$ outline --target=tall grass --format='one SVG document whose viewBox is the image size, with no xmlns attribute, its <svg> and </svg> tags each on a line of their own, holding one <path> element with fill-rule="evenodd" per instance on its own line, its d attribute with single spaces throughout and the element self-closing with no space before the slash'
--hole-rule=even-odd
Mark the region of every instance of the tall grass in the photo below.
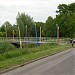
<svg viewBox="0 0 75 75">
<path fill-rule="evenodd" d="M 4 53 L 0 54 L 0 71 L 6 69 L 10 67 L 12 67 L 19 64 L 23 64 L 24 63 L 32 60 L 35 59 L 48 55 L 53 54 L 53 53 L 63 51 L 64 49 L 71 48 L 71 46 L 67 45 L 61 45 L 53 44 L 49 44 L 47 45 L 40 45 L 39 47 L 29 48 L 20 49 L 20 48 L 12 50 L 7 51 Z"/>
<path fill-rule="evenodd" d="M 34 53 L 42 51 L 47 50 L 50 48 L 52 48 L 58 45 L 53 45 L 49 44 L 51 45 L 42 45 L 38 47 L 31 48 L 27 48 L 21 49 L 20 48 L 9 51 L 8 51 L 4 53 L 0 54 L 0 61 L 7 59 L 13 58 L 19 56 L 26 55 L 27 54 Z"/>
<path fill-rule="evenodd" d="M 0 54 L 7 52 L 7 51 L 15 49 L 15 45 L 14 47 L 12 44 L 5 42 L 0 42 Z"/>
</svg>

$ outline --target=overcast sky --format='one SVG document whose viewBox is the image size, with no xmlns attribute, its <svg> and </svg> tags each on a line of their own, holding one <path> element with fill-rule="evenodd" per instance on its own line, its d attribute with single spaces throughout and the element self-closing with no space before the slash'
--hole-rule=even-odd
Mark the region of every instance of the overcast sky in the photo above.
<svg viewBox="0 0 75 75">
<path fill-rule="evenodd" d="M 12 24 L 16 24 L 16 17 L 19 11 L 20 13 L 24 12 L 32 17 L 33 17 L 34 21 L 40 21 L 45 22 L 46 21 L 48 16 L 52 16 L 54 18 L 56 14 L 57 6 L 60 4 L 69 4 L 75 2 L 75 0 L 0 0 L 0 25 L 4 23 L 6 21 L 8 21 Z"/>
</svg>

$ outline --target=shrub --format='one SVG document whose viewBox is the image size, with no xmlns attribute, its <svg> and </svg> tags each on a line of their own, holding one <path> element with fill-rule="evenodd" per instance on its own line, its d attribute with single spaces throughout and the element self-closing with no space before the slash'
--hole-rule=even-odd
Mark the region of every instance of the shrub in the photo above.
<svg viewBox="0 0 75 75">
<path fill-rule="evenodd" d="M 0 54 L 4 53 L 15 48 L 15 46 L 9 43 L 5 42 L 0 42 Z"/>
<path fill-rule="evenodd" d="M 28 51 L 28 49 L 14 49 L 16 50 L 9 51 L 2 54 L 0 54 L 0 61 L 5 60 L 3 59 L 8 59 L 16 57 L 30 53 Z"/>
</svg>

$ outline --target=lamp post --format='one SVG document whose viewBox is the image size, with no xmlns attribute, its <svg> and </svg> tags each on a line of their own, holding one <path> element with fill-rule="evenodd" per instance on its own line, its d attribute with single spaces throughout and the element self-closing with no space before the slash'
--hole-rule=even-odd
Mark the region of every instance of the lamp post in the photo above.
<svg viewBox="0 0 75 75">
<path fill-rule="evenodd" d="M 20 33 L 20 28 L 18 26 L 19 35 L 20 47 L 22 50 L 22 43 Z"/>
</svg>

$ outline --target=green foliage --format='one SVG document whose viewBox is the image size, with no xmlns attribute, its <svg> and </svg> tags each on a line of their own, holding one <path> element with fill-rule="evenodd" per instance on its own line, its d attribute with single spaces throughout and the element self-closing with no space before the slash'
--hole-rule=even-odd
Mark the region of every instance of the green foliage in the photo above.
<svg viewBox="0 0 75 75">
<path fill-rule="evenodd" d="M 69 11 L 71 11 L 75 13 L 75 2 L 73 3 L 72 3 L 68 5 L 69 9 Z"/>
<path fill-rule="evenodd" d="M 0 42 L 0 54 L 7 52 L 7 51 L 12 50 L 15 48 L 12 44 L 4 42 Z"/>
<path fill-rule="evenodd" d="M 28 14 L 22 13 L 20 14 L 19 12 L 18 15 L 16 19 L 17 23 L 17 24 L 19 27 L 21 32 L 21 36 L 24 37 L 26 36 L 26 24 L 27 26 L 27 36 L 34 36 L 32 35 L 33 33 L 33 29 L 34 25 L 33 18 L 31 18 Z"/>
<path fill-rule="evenodd" d="M 56 18 L 53 19 L 51 16 L 48 17 L 45 23 L 41 22 L 34 22 L 32 17 L 31 17 L 27 14 L 23 13 L 19 14 L 21 13 L 18 13 L 16 20 L 17 25 L 13 25 L 13 26 L 9 23 L 11 22 L 6 21 L 0 28 L 0 35 L 1 37 L 5 36 L 5 32 L 7 32 L 7 36 L 10 37 L 12 37 L 12 32 L 14 28 L 14 33 L 15 35 L 13 36 L 18 37 L 19 35 L 18 26 L 19 26 L 21 34 L 21 37 L 26 37 L 24 36 L 31 37 L 35 37 L 36 36 L 35 31 L 35 25 L 36 23 L 37 35 L 39 38 L 40 34 L 40 26 L 42 30 L 41 34 L 42 32 L 42 36 L 47 37 L 56 37 L 57 33 L 56 35 L 56 24 L 58 24 L 60 28 L 60 37 L 75 37 L 75 1 L 74 3 L 68 4 L 59 4 L 58 9 L 56 12 L 57 12 Z M 26 31 L 26 27 L 27 25 L 27 29 Z"/>
<path fill-rule="evenodd" d="M 19 49 L 15 49 L 15 50 L 8 51 L 0 55 L 0 61 L 2 61 L 4 59 L 8 59 L 12 58 L 23 55 L 28 53 L 28 49 L 21 49 L 23 50 Z M 2 56 L 3 56 L 3 57 L 2 58 Z"/>
<path fill-rule="evenodd" d="M 8 48 L 4 51 L 6 52 L 1 55 L 0 56 L 0 61 L 2 61 L 4 59 L 8 59 L 19 56 L 28 54 L 33 53 L 34 53 L 46 50 L 49 48 L 53 48 L 53 47 L 58 45 L 55 44 L 52 44 L 48 45 L 42 45 L 39 47 L 30 48 L 20 49 L 16 49 L 9 51 L 7 51 L 11 48 Z M 3 56 L 3 57 L 2 58 L 2 56 Z"/>
<path fill-rule="evenodd" d="M 4 24 L 6 27 L 7 36 L 10 37 L 12 37 L 12 33 L 13 29 L 12 24 L 11 26 L 10 22 L 6 21 Z"/>
<path fill-rule="evenodd" d="M 55 18 L 56 21 L 56 24 L 58 24 L 60 28 L 60 36 L 63 37 L 75 37 L 75 3 L 72 3 L 67 5 L 65 4 L 61 4 L 58 6 L 58 10 L 57 13 L 60 13 L 56 16 L 56 20 Z"/>
<path fill-rule="evenodd" d="M 68 4 L 59 4 L 58 9 L 56 12 L 60 14 L 62 13 L 66 14 L 64 13 L 67 13 L 71 11 L 75 13 L 75 2 L 73 3 L 66 5 Z"/>
<path fill-rule="evenodd" d="M 64 15 L 67 11 L 68 13 L 68 8 L 69 10 L 68 5 L 64 4 L 59 4 L 58 9 L 60 9 L 55 12 L 60 13 L 64 13 Z"/>
<path fill-rule="evenodd" d="M 5 37 L 6 35 L 6 33 L 4 32 L 0 32 L 0 37 Z"/>
<path fill-rule="evenodd" d="M 41 28 L 41 36 L 44 36 L 44 29 L 45 23 L 41 22 L 36 22 L 35 21 L 37 30 L 38 36 L 39 38 L 40 36 L 40 26 Z M 35 34 L 35 33 L 34 32 L 34 34 Z"/>
<path fill-rule="evenodd" d="M 3 24 L 0 28 L 0 30 L 1 32 L 5 32 L 5 26 Z"/>
<path fill-rule="evenodd" d="M 64 46 L 53 44 L 55 45 L 43 45 L 39 47 L 35 48 L 21 49 L 22 50 L 18 49 L 15 49 L 17 50 L 7 52 L 2 54 L 0 54 L 0 71 L 6 69 L 10 67 L 12 67 L 16 65 L 22 64 L 29 61 L 39 58 L 45 56 L 53 54 L 57 52 L 63 51 L 63 50 L 71 47 L 67 45 L 62 45 Z"/>
<path fill-rule="evenodd" d="M 13 29 L 13 27 L 12 26 L 8 26 L 7 29 L 7 35 L 8 37 L 12 37 Z"/>
<path fill-rule="evenodd" d="M 57 33 L 56 35 L 56 25 L 57 23 L 60 29 L 60 37 L 75 37 L 75 3 L 71 3 L 71 4 L 66 5 L 68 4 L 59 4 L 58 9 L 56 12 L 59 13 L 55 16 L 57 17 L 53 19 L 50 15 L 46 21 L 45 25 L 44 26 L 44 36 L 48 37 L 46 36 L 51 37 L 56 37 Z"/>
<path fill-rule="evenodd" d="M 3 32 L 7 33 L 8 38 L 9 37 L 13 36 L 12 35 L 13 28 L 9 21 L 7 21 L 2 25 L 1 30 L 1 32 L 5 33 Z M 4 34 L 4 36 L 5 36 L 5 35 Z"/>
<path fill-rule="evenodd" d="M 54 24 L 54 20 L 50 15 L 46 21 L 44 32 L 45 36 L 48 37 L 55 37 L 55 32 L 56 34 L 55 29 L 56 31 L 56 26 Z"/>
</svg>

